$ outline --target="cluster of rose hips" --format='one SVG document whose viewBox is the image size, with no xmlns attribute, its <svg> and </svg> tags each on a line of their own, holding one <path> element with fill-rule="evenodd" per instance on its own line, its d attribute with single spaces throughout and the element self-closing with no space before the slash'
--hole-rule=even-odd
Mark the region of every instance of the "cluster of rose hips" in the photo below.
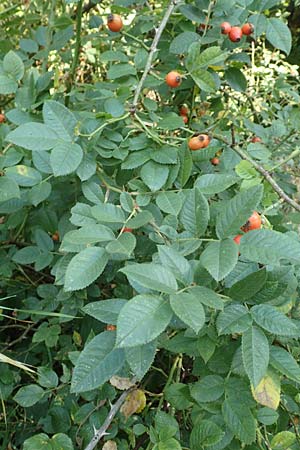
<svg viewBox="0 0 300 450">
<path fill-rule="evenodd" d="M 186 105 L 182 105 L 179 110 L 180 115 L 182 118 L 184 123 L 187 124 L 189 120 L 188 116 L 189 112 L 188 107 Z"/>
<path fill-rule="evenodd" d="M 260 215 L 255 211 L 254 211 L 247 221 L 241 228 L 241 230 L 245 233 L 246 233 L 252 230 L 259 229 L 261 228 L 261 223 L 262 223 Z M 240 243 L 241 238 L 243 235 L 241 234 L 236 235 L 233 240 L 239 245 Z"/>
<path fill-rule="evenodd" d="M 254 32 L 254 28 L 253 24 L 249 23 L 244 24 L 242 27 L 236 26 L 232 27 L 230 23 L 228 22 L 223 22 L 220 27 L 221 27 L 221 33 L 228 36 L 230 40 L 231 41 L 235 43 L 240 41 L 243 35 L 249 36 L 250 35 Z"/>
</svg>

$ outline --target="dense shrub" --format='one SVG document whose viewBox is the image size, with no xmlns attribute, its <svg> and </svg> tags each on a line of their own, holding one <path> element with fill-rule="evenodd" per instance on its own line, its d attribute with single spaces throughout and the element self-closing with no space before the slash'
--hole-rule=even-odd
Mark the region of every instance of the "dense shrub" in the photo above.
<svg viewBox="0 0 300 450">
<path fill-rule="evenodd" d="M 286 62 L 293 43 L 282 4 L 277 0 L 198 0 L 194 2 L 129 0 L 76 2 L 35 0 L 0 5 L 3 34 L 1 45 L 0 99 L 4 115 L 0 117 L 0 170 L 0 257 L 1 313 L 0 393 L 1 405 L 0 444 L 2 449 L 49 450 L 82 448 L 178 450 L 299 449 L 299 337 L 300 217 L 299 190 L 299 125 L 300 121 L 298 67 Z"/>
</svg>

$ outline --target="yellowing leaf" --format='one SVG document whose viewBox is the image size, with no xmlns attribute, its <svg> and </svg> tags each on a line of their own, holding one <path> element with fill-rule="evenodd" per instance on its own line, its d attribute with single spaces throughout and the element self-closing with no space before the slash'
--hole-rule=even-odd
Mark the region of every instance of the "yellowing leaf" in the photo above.
<svg viewBox="0 0 300 450">
<path fill-rule="evenodd" d="M 128 378 L 124 378 L 117 376 L 113 376 L 110 380 L 111 385 L 120 390 L 126 390 L 134 386 L 135 384 Z"/>
<path fill-rule="evenodd" d="M 272 449 L 277 450 L 288 450 L 292 444 L 296 441 L 296 436 L 294 433 L 287 431 L 282 431 L 284 432 L 277 433 L 272 439 L 271 443 Z"/>
<path fill-rule="evenodd" d="M 102 450 L 117 450 L 117 445 L 115 441 L 110 440 L 108 441 L 103 445 Z"/>
<path fill-rule="evenodd" d="M 268 407 L 275 410 L 278 408 L 280 400 L 280 381 L 279 376 L 272 371 L 269 370 L 265 376 L 262 379 L 255 389 L 251 386 L 253 396 L 256 401 L 260 404 Z"/>
<path fill-rule="evenodd" d="M 145 408 L 146 404 L 146 397 L 143 391 L 139 389 L 135 390 L 129 394 L 126 400 L 122 406 L 120 410 L 127 420 L 131 415 L 135 413 L 139 413 Z"/>
</svg>

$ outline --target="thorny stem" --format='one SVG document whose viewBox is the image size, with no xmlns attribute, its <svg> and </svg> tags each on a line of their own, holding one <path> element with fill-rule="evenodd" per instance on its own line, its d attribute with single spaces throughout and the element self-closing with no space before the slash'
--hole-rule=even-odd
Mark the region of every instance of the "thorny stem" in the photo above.
<svg viewBox="0 0 300 450">
<path fill-rule="evenodd" d="M 67 87 L 67 94 L 69 94 L 72 88 L 74 81 L 76 70 L 78 65 L 81 43 L 81 34 L 82 18 L 82 14 L 83 0 L 79 0 L 77 8 L 76 17 L 76 31 L 75 52 L 74 57 L 72 63 L 69 79 L 69 83 Z M 66 106 L 68 106 L 70 101 L 70 97 L 71 96 L 67 95 L 65 101 Z"/>
<path fill-rule="evenodd" d="M 93 450 L 104 435 L 107 434 L 106 432 L 108 428 L 113 420 L 115 416 L 123 404 L 128 396 L 135 388 L 136 387 L 132 387 L 127 390 L 122 393 L 122 394 L 116 402 L 111 408 L 109 413 L 106 418 L 102 426 L 95 433 L 92 439 L 88 445 L 86 446 L 85 450 Z M 133 379 L 132 382 L 133 382 L 137 381 Z"/>
<path fill-rule="evenodd" d="M 215 134 L 214 135 L 215 138 L 229 146 L 243 159 L 248 161 L 266 180 L 271 185 L 274 190 L 282 199 L 300 213 L 300 205 L 287 195 L 280 187 L 272 177 L 268 171 L 255 161 L 245 152 L 237 146 L 235 140 L 234 133 L 232 133 L 232 143 L 228 142 L 228 140 L 221 135 Z"/>
<path fill-rule="evenodd" d="M 134 110 L 135 112 L 138 101 L 141 92 L 146 78 L 151 68 L 152 63 L 160 38 L 165 27 L 179 0 L 171 0 L 163 18 L 160 25 L 156 31 L 156 33 L 151 45 L 149 54 L 144 71 L 136 89 L 132 105 L 133 112 Z"/>
</svg>

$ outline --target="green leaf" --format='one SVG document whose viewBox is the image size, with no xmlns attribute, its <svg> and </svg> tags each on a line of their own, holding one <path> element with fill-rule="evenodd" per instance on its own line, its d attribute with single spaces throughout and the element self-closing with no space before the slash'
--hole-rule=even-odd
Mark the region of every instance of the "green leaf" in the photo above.
<svg viewBox="0 0 300 450">
<path fill-rule="evenodd" d="M 243 226 L 256 208 L 262 198 L 263 190 L 263 186 L 259 185 L 250 188 L 239 193 L 228 202 L 217 217 L 216 230 L 218 237 L 223 238 L 234 235 L 240 232 L 240 227 Z"/>
<path fill-rule="evenodd" d="M 17 165 L 12 167 L 8 167 L 5 172 L 6 172 L 7 177 L 13 180 L 20 186 L 27 187 L 31 187 L 41 182 L 42 178 L 40 172 L 35 169 L 34 168 L 23 165 Z"/>
<path fill-rule="evenodd" d="M 14 80 L 18 81 L 22 79 L 24 75 L 24 64 L 22 60 L 15 52 L 11 51 L 9 51 L 5 56 L 3 60 L 3 68 L 5 72 L 14 78 Z"/>
<path fill-rule="evenodd" d="M 252 414 L 250 409 L 246 406 L 243 403 L 227 399 L 226 399 L 222 406 L 222 411 L 225 422 L 230 430 L 234 433 L 237 438 L 241 441 L 246 444 L 250 444 L 255 441 L 256 437 L 256 422 Z"/>
<path fill-rule="evenodd" d="M 191 157 L 191 152 L 188 148 L 186 144 L 185 146 L 181 147 L 179 152 L 178 154 L 180 162 L 180 166 L 178 174 L 177 181 L 179 184 L 181 188 L 183 188 L 189 179 L 192 170 L 193 164 L 192 155 Z"/>
<path fill-rule="evenodd" d="M 183 203 L 183 199 L 182 195 L 177 193 L 171 192 L 161 192 L 156 198 L 156 203 L 157 205 L 163 212 L 176 216 L 178 215 L 181 209 Z"/>
<path fill-rule="evenodd" d="M 174 312 L 187 326 L 191 328 L 197 333 L 198 333 L 205 323 L 205 312 L 200 299 L 192 294 L 182 292 L 175 295 L 171 295 L 170 300 L 170 304 Z"/>
<path fill-rule="evenodd" d="M 44 391 L 40 386 L 33 384 L 29 384 L 25 386 L 21 388 L 20 388 L 14 397 L 14 399 L 20 406 L 24 407 L 28 407 L 32 406 L 42 399 L 44 395 Z"/>
<path fill-rule="evenodd" d="M 175 277 L 171 271 L 161 265 L 152 263 L 144 263 L 140 264 L 131 264 L 119 270 L 122 272 L 129 278 L 129 282 L 131 279 L 135 282 L 146 288 L 165 293 L 172 294 L 176 291 L 178 287 Z"/>
<path fill-rule="evenodd" d="M 53 450 L 52 444 L 49 438 L 46 434 L 42 433 L 35 435 L 25 440 L 23 446 L 23 450 Z M 70 450 L 73 450 L 73 447 L 71 447 Z"/>
<path fill-rule="evenodd" d="M 239 92 L 245 92 L 247 88 L 247 80 L 241 70 L 232 67 L 232 68 L 227 69 L 225 72 L 225 78 L 232 89 Z"/>
<path fill-rule="evenodd" d="M 133 373 L 137 378 L 139 380 L 141 380 L 150 368 L 154 360 L 156 352 L 156 341 L 153 341 L 146 344 L 128 348 L 125 349 L 126 360 L 130 367 Z"/>
<path fill-rule="evenodd" d="M 107 76 L 108 79 L 113 80 L 123 77 L 127 77 L 131 75 L 136 75 L 136 70 L 134 66 L 129 64 L 116 64 L 112 66 L 108 69 Z"/>
<path fill-rule="evenodd" d="M 115 240 L 115 236 L 111 229 L 103 225 L 96 224 L 94 225 L 86 225 L 81 228 L 77 230 L 73 230 L 66 233 L 63 238 L 60 248 L 60 252 L 78 252 L 91 245 L 100 242 L 105 242 Z"/>
<path fill-rule="evenodd" d="M 279 415 L 277 412 L 272 409 L 267 407 L 263 407 L 257 411 L 257 418 L 259 422 L 264 424 L 265 425 L 271 425 L 277 422 Z"/>
<path fill-rule="evenodd" d="M 185 284 L 189 284 L 193 281 L 193 277 L 191 267 L 189 263 L 186 258 L 184 258 L 181 254 L 171 247 L 167 246 L 160 245 L 158 248 L 158 252 L 160 260 L 163 266 L 166 266 L 171 269 L 176 278 L 177 279 Z"/>
<path fill-rule="evenodd" d="M 135 204 L 133 198 L 129 193 L 124 191 L 120 195 L 120 203 L 122 207 L 125 211 L 130 213 L 134 210 Z"/>
<path fill-rule="evenodd" d="M 291 51 L 292 39 L 291 32 L 287 25 L 280 19 L 272 17 L 267 19 L 268 23 L 267 22 L 266 36 L 267 40 L 275 47 L 283 51 L 288 55 Z"/>
<path fill-rule="evenodd" d="M 135 248 L 136 244 L 136 239 L 134 235 L 130 233 L 123 233 L 115 240 L 109 243 L 106 247 L 106 251 L 112 256 L 117 256 L 117 255 L 121 256 L 125 256 L 125 258 L 130 256 Z"/>
<path fill-rule="evenodd" d="M 0 93 L 1 95 L 5 95 L 12 94 L 16 92 L 18 88 L 18 85 L 16 81 L 7 76 L 2 74 L 1 76 L 0 74 Z"/>
<path fill-rule="evenodd" d="M 158 450 L 182 450 L 182 448 L 180 444 L 177 440 L 173 438 L 170 438 L 159 442 L 158 445 Z"/>
<path fill-rule="evenodd" d="M 52 450 L 73 450 L 74 448 L 71 439 L 66 435 L 62 433 L 58 433 L 53 436 L 51 440 L 52 448 Z M 37 450 L 39 449 L 34 449 Z"/>
<path fill-rule="evenodd" d="M 259 383 L 265 374 L 266 374 L 269 362 L 269 344 L 267 339 L 263 332 L 259 328 L 255 327 L 251 327 L 243 333 L 242 338 L 242 354 L 244 367 L 247 374 L 253 386 L 256 387 Z"/>
<path fill-rule="evenodd" d="M 83 157 L 83 153 L 82 149 L 78 144 L 69 142 L 63 142 L 58 144 L 52 149 L 50 159 L 51 166 L 53 170 L 54 176 L 61 176 L 69 174 L 75 171 L 78 167 L 81 162 Z"/>
<path fill-rule="evenodd" d="M 202 448 L 208 447 L 218 443 L 224 437 L 224 433 L 220 427 L 213 422 L 208 420 L 203 419 L 194 426 L 190 435 L 190 446 L 191 450 L 198 450 Z"/>
<path fill-rule="evenodd" d="M 251 4 L 251 8 L 254 10 L 260 11 L 261 12 L 267 9 L 271 9 L 272 8 L 276 5 L 280 3 L 280 0 L 253 0 L 255 1 Z"/>
<path fill-rule="evenodd" d="M 144 164 L 140 172 L 141 178 L 145 184 L 149 187 L 151 191 L 156 191 L 162 188 L 166 182 L 169 174 L 169 170 L 167 166 L 161 165 L 153 161 L 149 161 L 145 164 Z"/>
<path fill-rule="evenodd" d="M 74 291 L 83 289 L 96 280 L 103 271 L 108 261 L 108 256 L 106 252 L 103 248 L 95 247 L 90 247 L 83 250 L 71 259 L 66 271 L 64 289 L 67 291 Z"/>
<path fill-rule="evenodd" d="M 207 200 L 201 192 L 199 188 L 195 188 L 188 191 L 183 204 L 180 215 L 180 220 L 186 230 L 191 232 L 194 236 L 198 237 L 204 234 L 206 230 L 208 224 L 209 218 L 209 206 Z"/>
<path fill-rule="evenodd" d="M 228 293 L 228 296 L 239 301 L 245 301 L 251 298 L 259 291 L 260 291 L 266 282 L 267 278 L 267 273 L 265 268 L 264 268 L 252 273 L 251 273 L 241 280 L 231 286 Z"/>
<path fill-rule="evenodd" d="M 35 435 L 27 439 L 24 442 L 23 450 L 74 450 L 74 448 L 71 439 L 66 435 L 62 433 L 55 434 L 51 439 L 45 434 L 41 433 L 42 434 Z"/>
<path fill-rule="evenodd" d="M 170 53 L 178 54 L 182 54 L 187 52 L 190 46 L 193 42 L 199 41 L 199 36 L 196 32 L 187 31 L 177 35 L 172 41 L 170 45 Z"/>
<path fill-rule="evenodd" d="M 43 106 L 43 116 L 45 124 L 50 128 L 54 130 L 59 137 L 62 141 L 73 142 L 75 129 L 77 122 L 76 118 L 71 111 L 62 104 L 56 101 L 51 100 L 47 100 Z"/>
<path fill-rule="evenodd" d="M 172 406 L 178 410 L 182 410 L 187 409 L 191 407 L 193 403 L 191 397 L 189 390 L 189 386 L 186 384 L 176 382 L 165 388 L 164 392 L 166 401 Z"/>
<path fill-rule="evenodd" d="M 39 367 L 38 370 L 38 383 L 42 386 L 46 388 L 53 388 L 57 387 L 58 383 L 58 377 L 56 373 L 51 369 L 48 367 Z"/>
<path fill-rule="evenodd" d="M 209 71 L 201 69 L 196 69 L 189 73 L 190 74 L 195 82 L 199 87 L 202 90 L 209 93 L 215 91 L 217 87 L 216 84 L 215 80 L 211 73 Z"/>
<path fill-rule="evenodd" d="M 202 265 L 211 275 L 217 282 L 225 278 L 232 270 L 235 266 L 238 260 L 238 247 L 232 239 L 226 239 L 219 242 L 213 242 L 208 245 L 201 255 L 200 262 Z"/>
<path fill-rule="evenodd" d="M 144 226 L 153 220 L 153 216 L 150 211 L 142 211 L 139 213 L 130 219 L 131 220 L 126 221 L 126 227 L 129 227 L 135 229 L 139 228 Z"/>
<path fill-rule="evenodd" d="M 171 130 L 175 130 L 184 126 L 183 118 L 177 114 L 173 113 L 167 113 L 169 114 L 164 114 L 163 118 L 158 122 L 158 128 L 159 128 L 170 131 Z M 163 152 L 163 149 L 160 149 L 160 152 Z"/>
<path fill-rule="evenodd" d="M 91 208 L 92 215 L 100 222 L 109 223 L 121 223 L 125 222 L 125 216 L 123 211 L 121 208 L 109 203 L 102 203 L 104 204 L 99 204 Z"/>
<path fill-rule="evenodd" d="M 1 176 L 3 177 L 0 177 L 0 202 L 4 202 L 15 198 L 20 198 L 20 190 L 18 184 L 13 180 L 5 176 Z"/>
<path fill-rule="evenodd" d="M 224 61 L 227 56 L 227 52 L 224 52 L 220 47 L 216 46 L 211 46 L 207 48 L 201 52 L 201 43 L 193 43 L 189 49 L 188 56 L 186 60 L 186 67 L 190 72 L 194 70 L 201 69 L 205 69 L 211 66 L 216 66 L 223 65 Z"/>
<path fill-rule="evenodd" d="M 206 174 L 197 178 L 194 186 L 199 188 L 203 194 L 207 194 L 210 195 L 222 192 L 237 182 L 238 178 L 233 175 L 223 174 Z"/>
<path fill-rule="evenodd" d="M 275 334 L 283 336 L 289 336 L 293 337 L 295 336 L 299 337 L 299 330 L 297 326 L 294 322 L 273 306 L 266 304 L 258 305 L 251 308 L 251 314 L 256 323 L 264 329 L 269 332 Z"/>
<path fill-rule="evenodd" d="M 224 379 L 217 375 L 209 375 L 204 377 L 199 381 L 193 384 L 190 389 L 191 396 L 199 403 L 212 402 L 216 401 L 218 399 L 223 395 L 224 391 Z"/>
<path fill-rule="evenodd" d="M 13 261 L 20 264 L 30 264 L 36 261 L 36 260 L 40 254 L 38 247 L 34 246 L 27 246 L 16 251 L 16 252 L 12 257 L 12 261 Z"/>
<path fill-rule="evenodd" d="M 138 345 L 146 344 L 152 341 L 163 332 L 168 325 L 172 317 L 172 311 L 167 301 L 161 297 L 149 295 L 138 295 L 127 302 L 121 310 L 117 322 L 117 338 L 116 345 L 119 347 L 135 347 Z"/>
<path fill-rule="evenodd" d="M 212 290 L 204 286 L 195 286 L 191 288 L 190 288 L 189 292 L 194 296 L 199 298 L 202 304 L 214 309 L 223 310 L 224 304 L 224 303 L 221 297 L 216 293 Z"/>
<path fill-rule="evenodd" d="M 144 164 L 151 159 L 149 149 L 144 149 L 146 150 L 142 150 L 134 152 L 129 153 L 128 157 L 123 161 L 121 165 L 122 169 L 128 170 L 143 166 L 143 164 Z"/>
<path fill-rule="evenodd" d="M 160 147 L 155 149 L 151 148 L 150 152 L 151 158 L 152 160 L 157 162 L 161 164 L 169 164 L 176 165 L 178 162 L 178 151 L 177 147 L 174 147 L 170 145 L 163 145 Z"/>
<path fill-rule="evenodd" d="M 74 225 L 78 226 L 91 225 L 96 223 L 96 222 L 92 214 L 92 210 L 91 206 L 85 203 L 81 203 L 79 202 L 75 204 L 75 206 L 71 208 L 71 214 L 70 222 Z"/>
<path fill-rule="evenodd" d="M 104 107 L 105 111 L 113 117 L 119 117 L 123 115 L 124 113 L 124 107 L 123 105 L 118 99 L 114 98 L 108 98 L 104 103 Z"/>
<path fill-rule="evenodd" d="M 23 148 L 34 151 L 46 151 L 52 149 L 58 142 L 58 137 L 56 133 L 50 128 L 43 124 L 35 122 L 30 122 L 21 125 L 17 128 L 9 133 L 6 137 L 6 141 L 10 142 Z"/>
<path fill-rule="evenodd" d="M 242 305 L 237 304 L 233 304 L 226 307 L 223 312 L 219 313 L 216 323 L 217 329 L 219 335 L 226 334 L 241 333 L 246 331 L 252 324 L 252 320 L 251 316 L 246 308 Z"/>
<path fill-rule="evenodd" d="M 115 347 L 115 332 L 107 331 L 97 335 L 87 344 L 81 353 L 76 363 L 73 373 L 71 385 L 71 392 L 76 393 L 89 391 L 97 388 L 104 384 L 108 380 L 117 373 L 119 369 L 123 366 L 125 360 L 124 351 L 121 349 Z"/>
<path fill-rule="evenodd" d="M 288 378 L 299 383 L 300 381 L 300 368 L 297 362 L 291 354 L 283 348 L 278 346 L 273 345 L 270 349 L 270 364 L 278 371 L 284 375 Z"/>
<path fill-rule="evenodd" d="M 280 260 L 284 259 L 292 263 L 300 264 L 300 243 L 286 234 L 271 230 L 265 229 L 253 230 L 245 234 L 241 239 L 240 251 L 242 256 L 250 260 L 264 264 L 273 264 L 278 265 Z"/>
<path fill-rule="evenodd" d="M 82 189 L 83 194 L 87 200 L 94 204 L 100 204 L 104 202 L 104 196 L 101 188 L 96 182 L 92 181 L 88 181 L 84 183 L 83 182 L 81 187 Z"/>
<path fill-rule="evenodd" d="M 119 314 L 122 308 L 127 302 L 127 300 L 119 298 L 115 298 L 113 299 L 103 300 L 95 302 L 90 303 L 84 306 L 82 309 L 85 313 L 104 323 L 116 325 Z"/>
</svg>

